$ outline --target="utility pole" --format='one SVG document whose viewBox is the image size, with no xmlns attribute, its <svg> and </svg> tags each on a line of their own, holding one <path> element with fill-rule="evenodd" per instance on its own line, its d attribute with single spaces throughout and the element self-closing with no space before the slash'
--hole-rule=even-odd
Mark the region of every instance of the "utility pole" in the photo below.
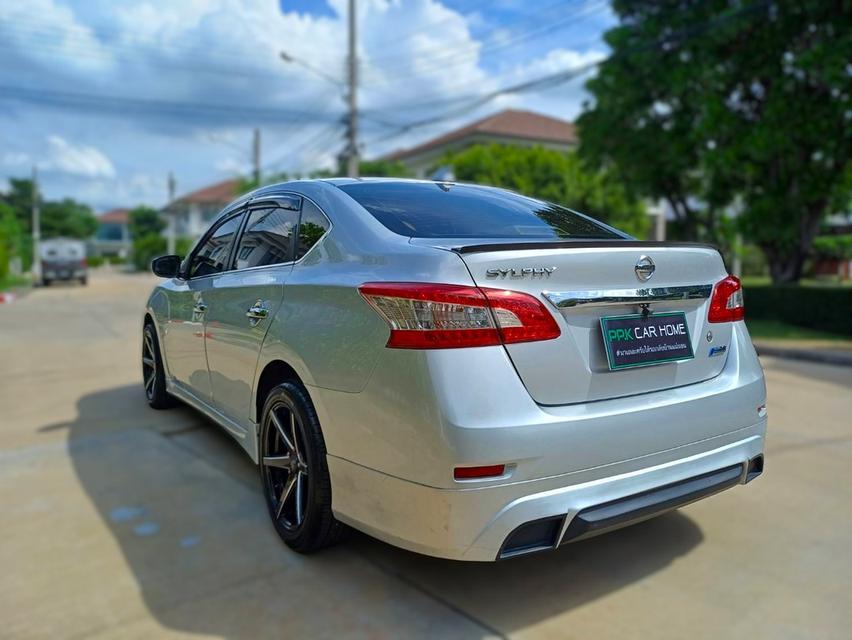
<svg viewBox="0 0 852 640">
<path fill-rule="evenodd" d="M 349 0 L 348 25 L 349 34 L 348 41 L 348 86 L 347 102 L 348 106 L 347 149 L 346 155 L 347 161 L 347 174 L 350 178 L 359 176 L 358 123 L 357 100 L 358 66 L 356 49 L 357 35 L 357 25 L 356 0 Z"/>
<path fill-rule="evenodd" d="M 175 198 L 176 184 L 173 172 L 169 171 L 167 179 L 168 201 L 166 208 L 167 218 L 167 254 L 174 255 L 176 251 L 176 234 L 175 213 L 172 209 L 172 204 Z"/>
<path fill-rule="evenodd" d="M 254 128 L 253 147 L 253 151 L 252 155 L 253 161 L 253 177 L 254 181 L 257 186 L 261 186 L 261 132 L 259 128 Z"/>
<path fill-rule="evenodd" d="M 37 167 L 34 165 L 32 169 L 32 177 L 31 200 L 33 253 L 31 270 L 35 280 L 35 284 L 39 286 L 42 282 L 40 247 L 41 234 L 40 223 L 40 210 Z"/>
</svg>

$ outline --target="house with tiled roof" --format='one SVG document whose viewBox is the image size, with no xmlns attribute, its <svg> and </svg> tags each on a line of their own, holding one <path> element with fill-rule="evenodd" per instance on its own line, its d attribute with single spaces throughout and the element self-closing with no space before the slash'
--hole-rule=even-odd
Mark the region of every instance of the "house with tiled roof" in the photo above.
<svg viewBox="0 0 852 640">
<path fill-rule="evenodd" d="M 175 227 L 175 237 L 196 238 L 208 227 L 210 222 L 219 211 L 239 195 L 240 179 L 229 179 L 197 190 L 179 197 L 166 205 L 161 212 L 167 221 L 172 216 Z"/>
<path fill-rule="evenodd" d="M 477 144 L 502 144 L 527 147 L 538 146 L 564 151 L 576 148 L 578 140 L 574 123 L 529 111 L 508 109 L 503 110 L 410 148 L 395 151 L 385 156 L 384 159 L 402 162 L 416 177 L 425 178 L 438 165 L 445 154 L 459 151 Z"/>
</svg>

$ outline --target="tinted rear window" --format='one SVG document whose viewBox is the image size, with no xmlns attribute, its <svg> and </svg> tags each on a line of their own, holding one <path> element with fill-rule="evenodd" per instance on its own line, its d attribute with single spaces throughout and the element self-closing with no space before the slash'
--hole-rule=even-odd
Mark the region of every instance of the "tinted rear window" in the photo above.
<svg viewBox="0 0 852 640">
<path fill-rule="evenodd" d="M 467 185 L 446 185 L 438 183 L 378 182 L 358 182 L 338 186 L 390 230 L 404 236 L 428 238 L 540 238 L 544 239 L 583 238 L 605 239 L 626 237 L 587 217 L 555 204 L 534 199 L 503 191 Z"/>
</svg>

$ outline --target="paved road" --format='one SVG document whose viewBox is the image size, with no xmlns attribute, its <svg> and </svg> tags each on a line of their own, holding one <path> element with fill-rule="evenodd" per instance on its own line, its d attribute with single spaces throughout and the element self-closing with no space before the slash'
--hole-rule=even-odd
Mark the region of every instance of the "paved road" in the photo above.
<svg viewBox="0 0 852 640">
<path fill-rule="evenodd" d="M 242 637 L 479 638 L 506 636 L 521 638 L 850 638 L 852 616 L 852 369 L 766 359 L 769 386 L 770 434 L 766 474 L 756 481 L 658 519 L 549 554 L 484 565 L 449 562 L 406 553 L 363 536 L 314 557 L 296 556 L 276 539 L 267 521 L 254 468 L 239 447 L 189 408 L 156 413 L 144 405 L 138 364 L 140 311 L 152 279 L 100 274 L 85 288 L 74 286 L 38 290 L 0 311 L 0 637 Z"/>
</svg>

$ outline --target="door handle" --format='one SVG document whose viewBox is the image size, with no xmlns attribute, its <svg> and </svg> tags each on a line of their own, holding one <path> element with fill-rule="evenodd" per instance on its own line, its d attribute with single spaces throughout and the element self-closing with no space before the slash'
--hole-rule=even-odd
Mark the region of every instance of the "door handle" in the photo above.
<svg viewBox="0 0 852 640">
<path fill-rule="evenodd" d="M 246 315 L 250 320 L 258 321 L 267 317 L 270 310 L 260 301 L 258 301 L 246 311 Z"/>
</svg>

